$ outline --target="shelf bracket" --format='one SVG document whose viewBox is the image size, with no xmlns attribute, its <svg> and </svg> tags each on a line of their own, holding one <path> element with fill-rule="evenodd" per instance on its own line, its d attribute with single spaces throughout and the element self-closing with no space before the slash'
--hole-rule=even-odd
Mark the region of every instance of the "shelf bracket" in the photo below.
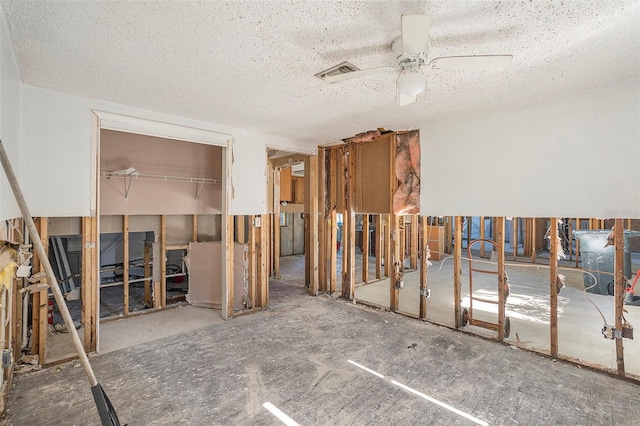
<svg viewBox="0 0 640 426">
<path fill-rule="evenodd" d="M 128 196 L 133 178 L 134 177 L 128 176 L 124 178 L 125 190 L 125 201 L 128 201 Z"/>
<path fill-rule="evenodd" d="M 198 199 L 202 189 L 204 185 L 204 182 L 202 181 L 197 183 L 195 198 L 196 200 Z"/>
</svg>

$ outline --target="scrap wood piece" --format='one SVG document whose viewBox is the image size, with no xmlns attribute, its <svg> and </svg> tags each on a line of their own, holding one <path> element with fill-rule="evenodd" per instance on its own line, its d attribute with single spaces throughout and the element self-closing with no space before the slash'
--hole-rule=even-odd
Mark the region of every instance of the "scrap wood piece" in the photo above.
<svg viewBox="0 0 640 426">
<path fill-rule="evenodd" d="M 36 284 L 32 284 L 19 290 L 20 293 L 29 292 L 37 292 L 45 290 L 49 288 L 49 284 L 48 284 L 44 282 L 41 282 Z"/>
</svg>

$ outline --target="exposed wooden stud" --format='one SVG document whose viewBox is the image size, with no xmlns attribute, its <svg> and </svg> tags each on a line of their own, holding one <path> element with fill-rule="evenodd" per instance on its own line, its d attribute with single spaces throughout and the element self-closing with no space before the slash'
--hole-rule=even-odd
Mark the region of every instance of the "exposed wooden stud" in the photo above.
<svg viewBox="0 0 640 426">
<path fill-rule="evenodd" d="M 415 214 L 411 216 L 410 241 L 410 268 L 414 270 L 418 270 L 418 243 L 420 230 L 419 223 L 419 215 Z"/>
<path fill-rule="evenodd" d="M 166 305 L 166 289 L 167 285 L 166 278 L 166 263 L 167 259 L 166 246 L 167 235 L 166 228 L 166 215 L 161 215 L 160 246 L 160 280 L 160 306 L 165 309 Z M 156 296 L 154 293 L 154 299 Z"/>
<path fill-rule="evenodd" d="M 530 220 L 532 221 L 531 232 L 531 259 L 535 264 L 536 256 L 536 251 L 537 247 L 536 242 L 536 231 L 537 225 L 536 227 L 537 222 L 535 217 Z"/>
<path fill-rule="evenodd" d="M 234 273 L 233 269 L 234 263 L 234 216 L 227 216 L 226 225 L 226 237 L 225 241 L 226 261 L 226 267 L 225 269 L 226 273 L 225 282 L 223 286 L 223 290 L 224 294 L 222 300 L 226 302 L 226 306 L 223 305 L 222 309 L 226 312 L 225 319 L 232 318 L 234 313 Z"/>
<path fill-rule="evenodd" d="M 480 226 L 479 230 L 480 234 L 480 239 L 484 240 L 485 238 L 485 218 L 484 216 L 480 216 Z M 484 241 L 480 246 L 480 255 L 481 257 L 485 257 L 485 246 Z"/>
<path fill-rule="evenodd" d="M 123 215 L 123 312 L 124 316 L 128 316 L 130 312 L 129 301 L 129 219 L 128 215 Z"/>
<path fill-rule="evenodd" d="M 363 282 L 367 283 L 369 280 L 369 245 L 370 241 L 369 234 L 369 215 L 365 214 L 361 216 L 363 217 L 362 237 L 362 276 Z"/>
<path fill-rule="evenodd" d="M 573 260 L 573 228 L 572 222 L 571 218 L 566 218 L 567 222 L 568 229 L 567 230 L 568 235 L 564 235 L 567 237 L 568 241 L 568 260 L 571 261 Z M 564 219 L 562 219 L 564 224 Z"/>
<path fill-rule="evenodd" d="M 461 277 L 462 271 L 461 267 L 462 253 L 462 216 L 456 216 L 455 218 L 454 229 L 455 235 L 453 243 L 454 243 L 453 249 L 454 253 L 454 302 L 455 328 L 461 328 L 461 316 L 462 312 L 461 305 Z"/>
<path fill-rule="evenodd" d="M 318 296 L 319 286 L 319 225 L 325 221 L 320 221 L 319 207 L 320 205 L 319 201 L 318 170 L 318 156 L 310 156 L 305 159 L 305 181 L 309 181 L 306 185 L 308 189 L 305 199 L 309 207 L 308 212 L 309 230 L 308 234 L 309 260 L 309 291 L 311 295 Z"/>
<path fill-rule="evenodd" d="M 11 292 L 12 304 L 12 317 L 11 322 L 13 341 L 8 343 L 13 344 L 12 349 L 14 354 L 18 354 L 21 353 L 22 345 L 23 341 L 22 337 L 23 319 L 25 320 L 28 318 L 23 318 L 23 304 L 25 300 L 21 291 L 23 289 L 25 280 L 21 278 L 16 277 L 14 291 Z M 12 240 L 25 244 L 26 242 L 23 236 L 28 232 L 22 218 L 16 220 L 17 224 L 13 232 Z M 18 229 L 23 229 L 22 233 L 18 233 Z"/>
<path fill-rule="evenodd" d="M 328 238 L 328 226 L 326 206 L 326 154 L 326 150 L 322 146 L 319 150 L 317 158 L 318 165 L 317 172 L 318 204 L 317 208 L 318 224 L 318 291 L 324 293 L 327 289 L 327 280 Z"/>
<path fill-rule="evenodd" d="M 257 290 L 258 286 L 257 263 L 256 236 L 255 219 L 258 216 L 249 216 L 248 241 L 248 249 L 249 287 L 248 291 L 251 304 L 251 309 L 255 309 L 256 307 Z"/>
<path fill-rule="evenodd" d="M 241 216 L 236 216 L 236 233 L 237 237 L 236 241 L 242 243 L 246 243 L 245 226 L 245 216 L 243 215 L 239 215 Z"/>
<path fill-rule="evenodd" d="M 340 191 L 337 182 L 337 175 L 339 167 L 338 158 L 338 148 L 332 148 L 329 152 L 329 172 L 328 176 L 329 180 L 329 203 L 330 219 L 329 230 L 330 234 L 329 253 L 329 292 L 333 293 L 337 291 L 337 246 L 338 242 L 337 237 L 337 198 Z"/>
<path fill-rule="evenodd" d="M 280 264 L 281 242 L 280 215 L 280 189 L 281 191 L 280 182 L 281 168 L 277 167 L 274 171 L 273 178 L 273 189 L 274 197 L 273 208 L 274 224 L 273 245 L 274 277 L 276 278 L 280 277 Z"/>
<path fill-rule="evenodd" d="M 518 249 L 518 218 L 514 217 L 512 219 L 512 245 L 513 257 L 513 261 L 517 261 Z"/>
<path fill-rule="evenodd" d="M 427 296 L 426 294 L 428 286 L 427 276 L 428 272 L 428 216 L 421 216 L 419 217 L 422 236 L 420 247 L 420 298 L 419 317 L 424 320 L 427 316 Z"/>
<path fill-rule="evenodd" d="M 576 238 L 576 249 L 575 268 L 579 267 L 580 255 L 580 243 L 579 239 Z M 581 223 L 580 218 L 576 218 L 576 225 L 575 230 L 580 230 L 581 228 Z"/>
<path fill-rule="evenodd" d="M 390 242 L 391 254 L 388 261 L 390 268 L 390 303 L 389 308 L 392 312 L 396 312 L 399 307 L 399 276 L 403 271 L 403 267 L 402 263 L 403 257 L 400 246 L 401 241 L 400 234 L 400 226 L 399 221 L 404 220 L 403 216 L 396 216 L 393 212 L 390 216 L 391 241 Z"/>
<path fill-rule="evenodd" d="M 92 248 L 91 233 L 91 217 L 82 217 L 82 268 L 80 272 L 80 281 L 82 284 L 80 291 L 80 297 L 82 301 L 82 314 L 80 318 L 80 322 L 84 331 L 83 341 L 85 352 L 91 352 L 91 330 L 93 317 L 92 313 L 93 309 L 91 296 L 93 284 L 91 281 L 91 264 Z"/>
<path fill-rule="evenodd" d="M 505 337 L 505 315 L 506 295 L 507 281 L 505 272 L 504 253 L 505 239 L 504 235 L 505 227 L 505 217 L 495 217 L 494 240 L 498 246 L 497 258 L 498 264 L 498 297 L 499 301 L 498 308 L 498 338 L 501 342 Z"/>
<path fill-rule="evenodd" d="M 345 296 L 348 300 L 353 300 L 354 296 L 355 282 L 356 278 L 355 273 L 356 268 L 355 249 L 355 230 L 356 226 L 355 215 L 355 174 L 356 154 L 357 150 L 350 148 L 348 157 L 347 170 L 348 174 L 346 192 L 347 198 L 346 202 L 347 210 L 348 221 L 345 221 L 345 227 L 344 231 L 347 236 L 347 244 L 345 253 L 347 257 L 347 286 Z"/>
<path fill-rule="evenodd" d="M 473 217 L 469 216 L 467 217 L 466 218 L 466 233 L 467 247 L 468 247 L 471 240 L 472 226 L 472 218 Z"/>
<path fill-rule="evenodd" d="M 152 306 L 151 291 L 152 280 L 151 267 L 151 258 L 152 248 L 151 244 L 145 241 L 144 248 L 144 276 L 146 279 L 144 282 L 144 297 L 145 305 L 147 308 Z"/>
<path fill-rule="evenodd" d="M 311 291 L 311 271 L 310 266 L 311 262 L 310 255 L 311 257 L 310 242 L 310 237 L 309 239 L 311 233 L 310 228 L 310 216 L 308 213 L 304 213 L 304 235 L 303 233 L 304 241 L 304 257 L 305 285 L 309 294 Z"/>
<path fill-rule="evenodd" d="M 453 238 L 452 231 L 453 217 L 451 216 L 447 216 L 443 219 L 445 219 L 445 247 L 446 253 L 452 253 L 453 249 L 452 242 L 452 236 Z"/>
<path fill-rule="evenodd" d="M 632 228 L 632 220 L 630 219 L 626 219 L 626 228 L 624 229 L 631 230 Z"/>
<path fill-rule="evenodd" d="M 341 200 L 343 217 L 342 238 L 341 244 L 342 254 L 341 264 L 342 266 L 342 279 L 341 283 L 342 289 L 342 296 L 348 299 L 350 296 L 348 278 L 348 258 L 349 234 L 348 230 L 350 217 L 348 210 L 347 201 L 348 193 L 347 189 L 348 181 L 348 147 L 342 147 L 341 152 L 341 159 L 340 168 L 342 176 L 339 195 Z"/>
<path fill-rule="evenodd" d="M 260 233 L 261 247 L 264 247 L 264 256 L 260 256 L 260 262 L 261 276 L 259 292 L 260 294 L 260 306 L 264 308 L 268 307 L 269 295 L 269 282 L 268 259 L 268 249 L 270 242 L 268 228 L 264 226 L 268 221 L 268 215 L 261 215 L 262 226 L 260 229 Z"/>
<path fill-rule="evenodd" d="M 330 227 L 330 246 L 329 277 L 329 291 L 333 294 L 337 289 L 337 221 L 337 213 L 334 207 L 331 212 Z"/>
<path fill-rule="evenodd" d="M 550 355 L 556 359 L 558 356 L 558 289 L 557 285 L 558 273 L 558 218 L 551 218 L 550 235 Z"/>
<path fill-rule="evenodd" d="M 397 260 L 404 266 L 404 261 L 406 258 L 406 236 L 407 232 L 405 220 L 406 216 L 400 216 L 398 221 L 399 233 L 399 239 L 398 244 L 399 250 Z"/>
<path fill-rule="evenodd" d="M 193 213 L 192 218 L 192 230 L 191 241 L 193 242 L 197 242 L 198 238 L 198 215 Z"/>
<path fill-rule="evenodd" d="M 390 277 L 392 276 L 393 267 L 392 264 L 392 251 L 393 247 L 392 240 L 392 230 L 393 228 L 390 213 L 383 216 L 385 217 L 383 226 L 384 228 L 384 256 L 385 276 Z"/>
<path fill-rule="evenodd" d="M 154 282 L 153 283 L 153 307 L 154 309 L 158 309 L 162 307 L 161 302 L 162 302 L 161 297 L 161 283 L 160 281 L 156 281 Z"/>
<path fill-rule="evenodd" d="M 624 226 L 623 219 L 615 219 L 614 232 L 614 238 L 615 256 L 614 265 L 615 269 L 614 278 L 614 304 L 615 330 L 621 333 L 623 329 L 624 301 L 626 291 L 626 282 L 624 272 Z M 623 338 L 615 338 L 617 372 L 621 376 L 625 376 L 625 370 Z"/>
<path fill-rule="evenodd" d="M 265 236 L 265 242 L 267 249 L 266 251 L 267 255 L 266 261 L 267 267 L 267 283 L 270 277 L 276 278 L 274 274 L 274 260 L 276 256 L 275 253 L 275 247 L 273 239 L 274 219 L 273 214 L 267 214 L 262 224 L 266 223 Z"/>
<path fill-rule="evenodd" d="M 337 183 L 337 175 L 339 167 L 340 162 L 338 160 L 338 148 L 330 149 L 330 158 L 329 181 L 329 195 L 330 211 L 336 211 L 337 205 L 338 194 L 342 193 L 341 192 Z"/>
<path fill-rule="evenodd" d="M 376 234 L 375 243 L 375 251 L 376 273 L 376 279 L 382 279 L 382 269 L 383 237 L 384 235 L 382 221 L 382 215 L 378 214 L 376 215 L 375 236 Z"/>
<path fill-rule="evenodd" d="M 48 290 L 44 290 L 37 293 L 39 295 L 37 305 L 34 296 L 33 312 L 34 322 L 36 317 L 39 323 L 32 331 L 32 336 L 35 336 L 35 330 L 38 330 L 38 349 L 39 361 L 42 366 L 46 363 L 45 353 L 46 355 L 46 342 L 48 331 Z M 48 219 L 47 217 L 40 217 L 38 224 L 38 231 L 43 247 L 47 253 L 49 250 Z M 43 263 L 40 259 L 38 263 L 39 272 L 45 272 Z M 33 257 L 37 259 L 37 254 Z M 38 311 L 36 315 L 36 310 Z"/>
</svg>

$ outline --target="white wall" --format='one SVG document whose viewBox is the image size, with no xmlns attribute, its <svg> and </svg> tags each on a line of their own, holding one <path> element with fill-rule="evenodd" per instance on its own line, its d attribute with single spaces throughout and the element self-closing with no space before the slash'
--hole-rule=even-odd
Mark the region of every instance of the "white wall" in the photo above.
<svg viewBox="0 0 640 426">
<path fill-rule="evenodd" d="M 421 126 L 422 174 L 421 213 L 431 215 L 482 215 L 486 216 L 640 218 L 640 80 L 632 80 L 622 84 L 574 94 L 520 107 Z"/>
<path fill-rule="evenodd" d="M 3 9 L 0 6 L 0 138 L 12 164 L 15 173 L 19 176 L 20 170 L 20 150 L 22 98 L 20 80 L 12 43 Z M 19 217 L 20 213 L 5 175 L 4 171 L 0 171 L 0 220 L 9 219 Z"/>
<path fill-rule="evenodd" d="M 96 110 L 165 123 L 227 134 L 232 142 L 231 191 L 230 215 L 266 214 L 266 145 L 301 149 L 313 154 L 315 147 L 301 146 L 292 140 L 263 135 L 225 126 L 163 114 L 128 106 L 23 85 L 23 128 L 21 152 L 28 160 L 28 170 L 21 176 L 25 184 L 24 193 L 34 216 L 88 216 L 91 210 L 91 168 L 96 166 L 91 152 L 92 124 L 92 110 Z"/>
</svg>

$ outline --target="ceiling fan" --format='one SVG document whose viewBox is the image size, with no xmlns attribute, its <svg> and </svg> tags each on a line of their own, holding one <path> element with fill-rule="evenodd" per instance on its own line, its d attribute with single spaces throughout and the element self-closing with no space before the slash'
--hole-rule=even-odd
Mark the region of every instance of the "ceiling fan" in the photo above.
<svg viewBox="0 0 640 426">
<path fill-rule="evenodd" d="M 488 55 L 439 57 L 428 60 L 431 44 L 429 33 L 432 17 L 428 15 L 402 15 L 402 35 L 392 42 L 392 50 L 398 66 L 387 66 L 322 76 L 326 82 L 333 83 L 354 78 L 377 74 L 387 73 L 400 70 L 396 83 L 398 96 L 398 104 L 402 106 L 416 102 L 418 94 L 422 93 L 426 87 L 426 77 L 423 72 L 425 68 L 443 70 L 500 70 L 508 66 L 512 59 L 512 55 Z"/>
</svg>

